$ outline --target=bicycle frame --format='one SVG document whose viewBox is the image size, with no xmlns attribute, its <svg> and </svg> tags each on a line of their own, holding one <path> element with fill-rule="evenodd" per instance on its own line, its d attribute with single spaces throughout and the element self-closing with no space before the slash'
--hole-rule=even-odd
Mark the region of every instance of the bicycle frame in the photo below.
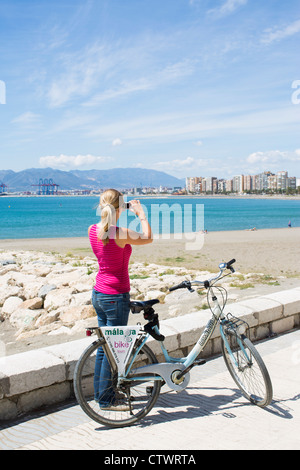
<svg viewBox="0 0 300 470">
<path fill-rule="evenodd" d="M 163 342 L 159 342 L 165 359 L 165 363 L 152 364 L 148 366 L 143 366 L 132 371 L 131 368 L 138 354 L 148 339 L 149 335 L 145 335 L 135 352 L 128 366 L 124 375 L 119 377 L 119 380 L 123 381 L 142 380 L 163 380 L 172 388 L 176 390 L 181 390 L 186 387 L 189 381 L 189 376 L 187 369 L 190 369 L 193 365 L 196 359 L 203 350 L 215 329 L 219 320 L 223 320 L 225 318 L 219 304 L 217 297 L 213 296 L 214 307 L 212 311 L 212 316 L 205 326 L 204 330 L 193 348 L 187 356 L 183 358 L 177 358 L 170 356 Z M 176 374 L 171 381 L 169 377 L 176 372 L 182 375 L 183 379 L 180 379 L 179 383 L 176 383 Z M 136 377 L 130 375 L 131 371 L 135 374 L 143 373 L 147 374 L 151 373 L 151 376 L 147 375 L 140 375 Z M 156 325 L 153 330 L 158 334 L 160 334 L 158 327 Z"/>
</svg>

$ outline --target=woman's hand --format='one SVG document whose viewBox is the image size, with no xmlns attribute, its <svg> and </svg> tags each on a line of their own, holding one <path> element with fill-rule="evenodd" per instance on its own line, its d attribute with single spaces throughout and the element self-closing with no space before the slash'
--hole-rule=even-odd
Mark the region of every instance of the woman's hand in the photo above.
<svg viewBox="0 0 300 470">
<path fill-rule="evenodd" d="M 128 228 L 119 227 L 119 236 L 117 242 L 119 246 L 123 247 L 127 244 L 136 245 L 143 245 L 147 244 L 152 243 L 153 239 L 153 234 L 149 222 L 148 222 L 143 208 L 139 200 L 131 200 L 129 209 L 137 216 L 140 218 L 142 233 L 134 231 Z"/>
<path fill-rule="evenodd" d="M 130 210 L 136 214 L 134 215 L 136 215 L 141 218 L 141 217 L 145 217 L 145 214 L 142 206 L 139 200 L 131 200 L 130 203 Z"/>
</svg>

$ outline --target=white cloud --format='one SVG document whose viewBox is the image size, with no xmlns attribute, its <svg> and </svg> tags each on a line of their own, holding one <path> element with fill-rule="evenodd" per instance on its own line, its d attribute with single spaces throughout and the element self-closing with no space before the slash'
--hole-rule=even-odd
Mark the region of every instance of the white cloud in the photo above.
<svg viewBox="0 0 300 470">
<path fill-rule="evenodd" d="M 111 157 L 96 156 L 90 155 L 86 155 L 68 156 L 62 154 L 58 156 L 47 156 L 41 157 L 39 161 L 42 168 L 50 167 L 62 169 L 71 168 L 76 168 L 88 165 L 92 165 L 106 162 L 111 160 Z"/>
<path fill-rule="evenodd" d="M 195 62 L 191 60 L 185 60 L 176 62 L 167 66 L 161 70 L 147 69 L 147 76 L 143 76 L 130 80 L 122 80 L 116 87 L 105 89 L 105 90 L 95 94 L 91 99 L 84 103 L 84 106 L 97 106 L 102 102 L 139 92 L 152 90 L 158 88 L 167 84 L 168 86 L 177 81 L 192 74 L 195 69 Z M 140 70 L 143 70 L 142 66 Z"/>
<path fill-rule="evenodd" d="M 228 15 L 232 13 L 238 8 L 246 4 L 248 0 L 226 0 L 220 7 L 209 10 L 208 13 L 209 14 L 215 17 L 223 17 Z"/>
<path fill-rule="evenodd" d="M 165 168 L 166 170 L 175 171 L 185 170 L 187 169 L 196 170 L 200 168 L 203 168 L 209 165 L 212 161 L 213 160 L 203 159 L 199 159 L 191 157 L 188 157 L 184 159 L 176 159 L 167 161 L 163 161 L 156 163 L 155 167 Z"/>
<path fill-rule="evenodd" d="M 40 118 L 40 115 L 30 112 L 26 112 L 13 119 L 11 123 L 20 124 L 26 127 L 31 127 L 35 125 L 39 122 Z"/>
<path fill-rule="evenodd" d="M 91 138 L 100 138 L 113 140 L 117 134 L 121 139 L 132 140 L 139 140 L 166 139 L 171 142 L 181 139 L 191 139 L 196 142 L 200 135 L 204 139 L 208 136 L 212 136 L 230 132 L 241 134 L 243 132 L 249 134 L 263 133 L 269 130 L 273 132 L 277 130 L 282 132 L 283 128 L 290 131 L 293 126 L 297 130 L 299 126 L 299 111 L 297 106 L 288 106 L 269 109 L 255 110 L 237 107 L 232 109 L 226 114 L 223 108 L 214 108 L 199 112 L 184 112 L 148 115 L 141 116 L 133 119 L 126 119 L 119 121 L 107 122 L 100 126 L 96 123 L 92 123 L 87 130 L 87 135 Z"/>
<path fill-rule="evenodd" d="M 274 150 L 262 152 L 263 151 L 258 151 L 251 154 L 246 159 L 249 164 L 261 164 L 259 163 L 275 164 L 291 161 L 300 161 L 300 149 L 296 149 L 295 151 L 284 151 Z"/>
<path fill-rule="evenodd" d="M 122 145 L 122 140 L 119 138 L 117 138 L 112 141 L 112 146 L 118 146 Z"/>
<path fill-rule="evenodd" d="M 101 45 L 94 45 L 87 48 L 76 54 L 65 54 L 59 58 L 57 66 L 62 72 L 56 76 L 50 85 L 47 97 L 49 101 L 49 105 L 53 108 L 63 106 L 71 100 L 75 98 L 88 96 L 98 85 L 100 79 L 112 66 L 113 60 L 109 55 L 109 51 L 104 49 Z"/>
<path fill-rule="evenodd" d="M 300 32 L 300 19 L 299 19 L 286 26 L 281 28 L 277 28 L 269 29 L 264 32 L 264 36 L 261 40 L 262 43 L 266 44 L 270 44 L 274 42 L 274 41 L 278 41 L 298 33 Z"/>
<path fill-rule="evenodd" d="M 275 151 L 268 151 L 264 152 L 258 151 L 251 154 L 247 157 L 247 162 L 251 164 L 262 163 L 266 163 L 266 162 L 270 163 L 274 163 L 278 161 L 282 158 L 284 157 L 284 152 L 281 152 L 277 150 Z"/>
</svg>

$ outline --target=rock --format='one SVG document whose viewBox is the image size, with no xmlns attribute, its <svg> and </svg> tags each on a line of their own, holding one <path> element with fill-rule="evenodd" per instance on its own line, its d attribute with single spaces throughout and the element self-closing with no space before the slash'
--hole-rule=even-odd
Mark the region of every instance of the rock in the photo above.
<svg viewBox="0 0 300 470">
<path fill-rule="evenodd" d="M 34 327 L 38 329 L 44 326 L 49 325 L 57 321 L 59 317 L 59 312 L 56 310 L 52 310 L 54 311 L 47 312 L 43 314 L 40 315 L 37 319 L 34 325 Z"/>
<path fill-rule="evenodd" d="M 14 311 L 18 309 L 23 302 L 23 301 L 21 298 L 17 297 L 10 297 L 5 300 L 5 301 L 2 308 L 2 314 L 7 315 L 11 315 Z"/>
<path fill-rule="evenodd" d="M 25 309 L 19 308 L 12 314 L 11 315 L 9 319 L 12 325 L 20 330 L 30 329 L 35 326 L 34 325 L 36 320 L 44 311 L 43 309 L 35 310 Z"/>
<path fill-rule="evenodd" d="M 60 314 L 59 318 L 61 322 L 65 325 L 74 325 L 77 321 L 82 320 L 96 316 L 95 310 L 92 306 L 84 305 L 82 306 L 70 307 L 66 309 L 63 310 Z"/>
<path fill-rule="evenodd" d="M 76 282 L 71 282 L 69 285 L 75 289 L 77 293 L 81 293 L 89 291 L 90 293 L 92 290 L 93 286 L 95 283 L 93 278 L 91 278 L 86 282 L 80 282 L 74 281 Z"/>
<path fill-rule="evenodd" d="M 38 329 L 32 329 L 30 330 L 21 328 L 16 334 L 16 339 L 17 341 L 22 340 L 26 340 L 28 339 L 36 336 L 48 334 L 50 332 L 55 330 L 56 329 L 60 328 L 60 324 L 54 323 L 42 326 Z"/>
<path fill-rule="evenodd" d="M 1 276 L 8 273 L 13 271 L 17 271 L 18 270 L 18 266 L 16 265 L 7 265 L 3 267 L 0 270 L 0 274 Z"/>
<path fill-rule="evenodd" d="M 53 271 L 44 279 L 46 279 L 52 283 L 55 279 L 55 284 L 59 287 L 63 287 L 67 286 L 72 283 L 80 281 L 82 276 L 86 273 L 86 269 L 85 267 L 83 271 L 82 268 L 69 268 L 69 269 L 65 267 L 64 270 L 60 270 L 57 272 Z"/>
<path fill-rule="evenodd" d="M 195 291 L 192 293 L 185 289 L 179 289 L 166 295 L 165 299 L 165 303 L 170 304 L 178 303 L 182 304 L 194 302 L 199 302 L 199 296 L 197 292 Z"/>
<path fill-rule="evenodd" d="M 148 292 L 145 294 L 144 300 L 158 299 L 161 302 L 163 302 L 166 296 L 167 295 L 163 292 L 157 290 L 153 290 Z"/>
<path fill-rule="evenodd" d="M 36 297 L 40 297 L 38 294 L 38 293 L 40 289 L 43 285 L 43 280 L 40 278 L 36 278 L 38 279 L 27 282 L 26 283 L 23 288 L 22 290 L 22 294 L 25 298 L 26 299 L 31 299 Z"/>
<path fill-rule="evenodd" d="M 53 284 L 45 284 L 39 289 L 38 293 L 38 297 L 42 297 L 40 298 L 44 299 L 48 293 L 55 289 L 56 289 L 57 286 Z"/>
<path fill-rule="evenodd" d="M 20 306 L 20 308 L 28 309 L 32 310 L 37 309 L 41 309 L 43 306 L 43 299 L 39 297 L 36 297 L 36 298 L 25 300 Z"/>
<path fill-rule="evenodd" d="M 59 327 L 59 328 L 49 332 L 48 334 L 49 336 L 60 335 L 70 335 L 71 333 L 71 329 L 65 326 L 64 326 Z"/>
<path fill-rule="evenodd" d="M 44 301 L 44 308 L 49 311 L 57 309 L 66 306 L 68 306 L 70 302 L 70 298 L 73 293 L 73 289 L 72 288 L 64 287 L 66 288 L 56 289 L 47 294 Z"/>
<path fill-rule="evenodd" d="M 139 292 L 135 287 L 131 286 L 130 291 L 130 297 L 131 299 L 135 299 L 136 297 L 137 294 L 138 296 Z"/>
<path fill-rule="evenodd" d="M 168 310 L 169 315 L 172 317 L 177 316 L 181 313 L 182 309 L 176 305 L 171 305 Z"/>
<path fill-rule="evenodd" d="M 91 321 L 86 319 L 85 320 L 81 320 L 77 321 L 73 327 L 72 326 L 70 334 L 73 335 L 80 333 L 85 334 L 85 329 L 92 326 L 96 326 L 97 324 L 97 322 L 94 323 L 96 324 L 91 323 Z"/>
<path fill-rule="evenodd" d="M 161 287 L 163 287 L 163 283 L 161 279 L 154 278 L 150 277 L 152 278 L 140 279 L 132 280 L 131 283 L 135 288 L 139 290 L 139 292 L 144 293 L 148 292 L 150 290 L 160 290 Z"/>
<path fill-rule="evenodd" d="M 14 264 L 16 264 L 16 261 L 13 259 L 9 259 L 11 260 L 4 260 L 0 261 L 0 264 L 3 266 Z"/>
<path fill-rule="evenodd" d="M 27 285 L 30 281 L 36 281 L 36 276 L 32 274 L 28 274 L 20 272 L 14 272 L 10 274 L 12 274 L 12 278 L 16 281 L 16 285 L 23 287 Z"/>
<path fill-rule="evenodd" d="M 17 286 L 5 286 L 5 285 L 0 288 L 0 306 L 4 306 L 3 305 L 8 298 L 13 297 L 17 297 L 21 290 L 21 288 Z"/>
<path fill-rule="evenodd" d="M 91 304 L 91 300 L 92 294 L 91 290 L 84 292 L 75 294 L 71 296 L 70 302 L 70 306 L 89 305 Z"/>
</svg>

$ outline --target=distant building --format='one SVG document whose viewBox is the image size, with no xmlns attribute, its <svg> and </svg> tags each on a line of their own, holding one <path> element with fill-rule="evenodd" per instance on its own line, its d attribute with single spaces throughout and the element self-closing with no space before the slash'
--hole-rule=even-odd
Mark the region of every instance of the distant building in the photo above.
<svg viewBox="0 0 300 470">
<path fill-rule="evenodd" d="M 218 193 L 222 193 L 226 192 L 226 181 L 225 179 L 221 179 L 217 181 L 218 189 Z"/>
<path fill-rule="evenodd" d="M 227 180 L 226 181 L 226 185 L 225 183 L 226 188 L 226 192 L 230 192 L 229 193 L 233 192 L 233 180 L 231 179 Z"/>
<path fill-rule="evenodd" d="M 285 171 L 279 171 L 281 172 L 277 172 L 277 189 L 280 190 L 286 190 L 288 181 L 288 173 Z"/>
<path fill-rule="evenodd" d="M 288 188 L 295 190 L 297 188 L 296 183 L 296 177 L 289 177 L 288 180 Z"/>
<path fill-rule="evenodd" d="M 245 175 L 247 176 L 244 176 L 244 191 L 252 191 L 253 187 L 253 176 L 249 175 Z"/>
<path fill-rule="evenodd" d="M 233 192 L 242 193 L 244 190 L 244 176 L 242 175 L 237 175 L 233 177 Z"/>
<path fill-rule="evenodd" d="M 276 191 L 277 189 L 277 176 L 275 175 L 272 175 L 268 176 L 268 189 L 272 191 Z"/>
</svg>

